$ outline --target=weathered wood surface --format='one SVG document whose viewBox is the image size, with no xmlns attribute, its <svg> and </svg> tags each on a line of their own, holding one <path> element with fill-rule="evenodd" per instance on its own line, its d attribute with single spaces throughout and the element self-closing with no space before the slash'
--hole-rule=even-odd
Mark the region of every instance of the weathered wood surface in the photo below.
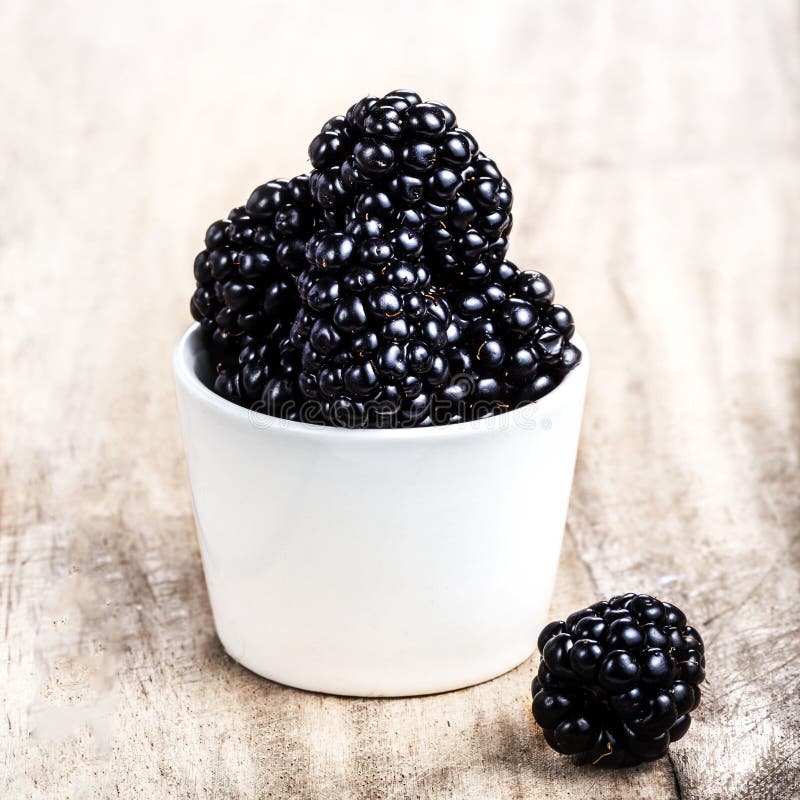
<svg viewBox="0 0 800 800">
<path fill-rule="evenodd" d="M 374 3 L 235 3 L 199 8 L 189 3 L 34 4 L 9 0 L 2 7 L 0 166 L 0 387 L 2 491 L 0 553 L 0 796 L 10 798 L 169 797 L 438 798 L 791 798 L 800 795 L 798 695 L 798 415 L 800 331 L 800 58 L 797 5 L 787 2 L 694 2 L 406 3 L 411 21 Z M 554 617 L 620 589 L 652 590 L 685 607 L 709 643 L 709 684 L 694 726 L 667 761 L 615 774 L 576 768 L 547 749 L 530 718 L 528 690 L 536 659 L 491 683 L 448 695 L 391 701 L 341 699 L 298 692 L 259 679 L 225 657 L 214 635 L 195 539 L 169 366 L 170 347 L 186 324 L 191 262 L 207 222 L 224 213 L 261 180 L 305 169 L 304 146 L 323 120 L 366 91 L 381 92 L 400 84 L 449 101 L 512 180 L 516 196 L 513 259 L 549 272 L 592 348 L 594 367 L 564 551 L 552 610 Z"/>
</svg>

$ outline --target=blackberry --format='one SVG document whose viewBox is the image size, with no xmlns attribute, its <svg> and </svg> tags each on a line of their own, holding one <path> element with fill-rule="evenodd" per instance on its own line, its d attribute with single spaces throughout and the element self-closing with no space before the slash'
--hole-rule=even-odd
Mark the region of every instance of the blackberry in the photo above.
<svg viewBox="0 0 800 800">
<path fill-rule="evenodd" d="M 311 192 L 332 226 L 341 229 L 353 207 L 367 214 L 379 213 L 386 222 L 414 229 L 424 241 L 425 257 L 437 285 L 444 285 L 457 275 L 468 281 L 504 259 L 511 229 L 513 196 L 510 185 L 490 158 L 481 152 L 475 138 L 466 130 L 457 126 L 455 114 L 444 104 L 424 101 L 414 92 L 395 90 L 381 98 L 364 97 L 343 115 L 331 118 L 309 145 L 309 156 L 314 168 L 310 177 Z"/>
<path fill-rule="evenodd" d="M 425 422 L 430 413 L 432 394 L 449 380 L 449 371 L 443 355 L 451 318 L 448 304 L 431 284 L 431 277 L 422 257 L 422 241 L 415 230 L 401 225 L 392 227 L 377 214 L 372 215 L 362 209 L 371 202 L 356 204 L 343 231 L 321 231 L 310 237 L 307 248 L 308 266 L 296 281 L 302 303 L 292 327 L 290 340 L 302 360 L 298 384 L 305 398 L 320 403 L 324 420 L 329 424 L 350 427 L 385 427 L 412 426 Z"/>
<path fill-rule="evenodd" d="M 676 607 L 647 595 L 628 594 L 613 597 L 571 614 L 565 621 L 550 622 L 542 631 L 537 644 L 543 657 L 532 685 L 534 719 L 543 729 L 548 744 L 559 753 L 578 756 L 579 762 L 608 767 L 628 766 L 664 757 L 670 744 L 685 735 L 701 697 L 700 685 L 705 677 L 704 645 L 698 632 L 687 623 L 684 613 Z"/>
<path fill-rule="evenodd" d="M 288 181 L 271 181 L 255 189 L 244 207 L 235 208 L 225 220 L 216 221 L 207 230 L 204 250 L 199 253 L 194 262 L 196 285 L 190 304 L 191 314 L 200 324 L 204 337 L 213 357 L 219 362 L 232 355 L 234 359 L 242 347 L 236 340 L 247 335 L 265 344 L 287 337 L 289 325 L 299 305 L 294 278 L 305 266 L 304 250 L 307 237 L 322 223 L 317 210 L 312 203 L 308 176 L 302 175 Z M 228 371 L 233 363 L 228 359 Z"/>
<path fill-rule="evenodd" d="M 454 328 L 445 289 L 456 275 L 482 275 L 494 264 L 502 263 L 511 226 L 512 191 L 492 160 L 482 153 L 470 132 L 458 127 L 454 113 L 441 103 L 424 103 L 416 93 L 396 90 L 381 98 L 367 97 L 352 106 L 346 114 L 330 119 L 308 148 L 313 167 L 309 182 L 315 202 L 324 210 L 329 229 L 341 237 L 323 246 L 313 245 L 308 254 L 313 267 L 299 282 L 303 304 L 292 339 L 304 352 L 300 387 L 309 398 L 323 398 L 329 410 L 362 424 L 368 407 L 383 403 L 382 424 L 406 425 L 464 421 L 464 398 L 480 392 L 493 396 L 499 393 L 493 378 L 483 378 L 466 392 L 462 383 L 449 384 L 451 370 L 445 354 Z M 318 308 L 320 295 L 329 300 L 330 287 L 337 293 L 331 311 Z M 339 280 L 323 273 L 346 266 Z M 369 305 L 376 297 L 386 308 Z"/>
<path fill-rule="evenodd" d="M 233 356 L 229 356 L 218 364 L 213 391 L 233 402 L 259 412 L 287 419 L 311 422 L 321 422 L 317 408 L 303 400 L 297 389 L 297 377 L 299 373 L 299 359 L 289 340 L 287 327 L 285 337 L 251 337 L 244 334 L 238 341 L 240 348 Z"/>
<path fill-rule="evenodd" d="M 552 284 L 540 273 L 522 273 L 505 258 L 512 222 L 513 195 L 509 183 L 445 104 L 425 102 L 414 92 L 395 90 L 381 98 L 366 97 L 326 123 L 308 147 L 313 171 L 288 181 L 272 181 L 257 188 L 245 205 L 208 228 L 205 248 L 195 260 L 196 289 L 190 304 L 218 370 L 214 390 L 232 401 L 286 417 L 349 426 L 424 426 L 476 419 L 543 396 L 580 362 L 581 353 L 570 341 L 574 326 L 568 310 L 553 304 Z"/>
<path fill-rule="evenodd" d="M 480 417 L 537 400 L 557 386 L 566 374 L 581 362 L 581 352 L 570 340 L 574 332 L 574 323 L 571 314 L 564 306 L 553 304 L 554 289 L 548 278 L 539 272 L 521 271 L 509 260 L 488 268 L 481 280 L 467 286 L 457 284 L 445 293 L 453 309 L 447 356 L 452 373 L 463 376 L 466 383 L 472 387 L 466 399 L 471 417 Z"/>
</svg>

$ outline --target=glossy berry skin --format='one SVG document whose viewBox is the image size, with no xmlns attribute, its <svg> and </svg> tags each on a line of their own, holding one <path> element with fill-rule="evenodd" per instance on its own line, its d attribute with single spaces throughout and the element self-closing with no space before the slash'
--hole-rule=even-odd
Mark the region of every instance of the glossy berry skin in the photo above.
<svg viewBox="0 0 800 800">
<path fill-rule="evenodd" d="M 292 375 L 282 374 L 281 351 L 286 349 L 290 327 L 300 303 L 295 284 L 296 276 L 306 267 L 305 245 L 308 238 L 324 221 L 312 202 L 308 176 L 302 175 L 289 181 L 275 180 L 257 187 L 244 206 L 234 209 L 227 218 L 213 223 L 207 230 L 204 249 L 194 260 L 196 288 L 190 303 L 191 314 L 200 324 L 206 344 L 218 372 L 214 390 L 232 401 L 248 405 L 259 401 L 269 379 L 291 381 Z M 277 411 L 279 394 L 274 392 L 269 406 Z"/>
<path fill-rule="evenodd" d="M 415 92 L 395 90 L 381 98 L 366 97 L 354 104 L 344 115 L 330 119 L 309 146 L 309 157 L 314 168 L 309 179 L 314 201 L 327 211 L 338 230 L 345 225 L 352 210 L 380 217 L 385 224 L 413 224 L 425 242 L 425 258 L 431 273 L 447 272 L 447 257 L 451 255 L 470 268 L 482 260 L 501 262 L 508 245 L 507 235 L 511 228 L 513 196 L 510 186 L 492 160 L 482 153 L 473 135 L 458 126 L 454 112 L 442 103 L 423 102 Z M 362 199 L 365 193 L 373 197 L 368 204 Z M 446 285 L 437 275 L 436 285 Z M 383 195 L 379 203 L 373 198 Z"/>
<path fill-rule="evenodd" d="M 473 136 L 458 126 L 453 112 L 441 103 L 424 103 L 415 92 L 395 90 L 381 98 L 363 97 L 343 115 L 330 119 L 308 148 L 313 170 L 308 181 L 313 201 L 324 213 L 328 232 L 311 238 L 306 248 L 308 267 L 297 279 L 301 305 L 291 332 L 291 343 L 301 354 L 300 388 L 306 398 L 322 403 L 329 424 L 390 426 L 446 423 L 469 418 L 465 392 L 452 386 L 448 334 L 454 330 L 441 264 L 452 247 L 470 271 L 491 247 L 498 258 L 508 244 L 503 235 L 511 226 L 512 191 L 492 161 L 481 153 Z M 490 370 L 505 358 L 503 344 L 495 339 L 481 347 L 481 358 Z M 347 259 L 331 258 L 333 233 L 352 245 Z M 475 395 L 497 396 L 502 385 L 488 374 Z M 334 279 L 336 297 L 330 300 L 330 282 Z"/>
<path fill-rule="evenodd" d="M 293 420 L 302 419 L 309 422 L 321 422 L 318 411 L 304 405 L 298 391 L 299 360 L 291 345 L 287 336 L 283 338 L 255 337 L 245 335 L 236 340 L 240 348 L 234 355 L 228 354 L 217 365 L 217 373 L 213 388 L 216 393 L 235 403 L 262 413 Z"/>
<path fill-rule="evenodd" d="M 578 756 L 579 762 L 608 767 L 625 767 L 664 757 L 671 742 L 678 741 L 687 731 L 701 698 L 700 685 L 705 677 L 704 645 L 698 632 L 686 623 L 686 616 L 677 607 L 647 595 L 630 594 L 613 597 L 571 614 L 565 621 L 550 622 L 542 631 L 537 644 L 543 657 L 532 686 L 534 716 L 551 747 L 562 754 Z"/>
<path fill-rule="evenodd" d="M 421 239 L 413 228 L 380 221 L 364 209 L 380 208 L 380 197 L 360 197 L 342 230 L 319 231 L 308 240 L 306 251 L 308 264 L 297 280 L 301 304 L 291 329 L 290 342 L 300 359 L 299 389 L 307 401 L 319 403 L 326 424 L 347 427 L 414 427 L 429 416 L 431 395 L 446 385 L 450 374 L 444 354 L 451 317 L 450 309 L 439 290 L 431 285 L 431 276 L 425 264 Z"/>
<path fill-rule="evenodd" d="M 463 262 L 454 260 L 450 266 L 446 295 L 453 310 L 453 320 L 448 357 L 454 374 L 463 374 L 476 387 L 487 378 L 498 381 L 502 387 L 497 396 L 489 399 L 479 398 L 477 390 L 467 395 L 462 413 L 473 419 L 479 410 L 490 413 L 499 413 L 535 401 L 555 388 L 581 361 L 581 351 L 569 341 L 575 331 L 572 316 L 565 307 L 553 304 L 553 287 L 548 278 L 539 272 L 519 270 L 512 262 L 505 260 L 478 273 Z"/>
<path fill-rule="evenodd" d="M 213 389 L 235 403 L 289 418 L 349 427 L 409 427 L 458 423 L 493 415 L 540 399 L 581 362 L 581 351 L 570 342 L 575 326 L 568 309 L 553 303 L 553 284 L 541 273 L 522 272 L 505 257 L 512 225 L 512 187 L 449 108 L 410 91 L 395 90 L 382 97 L 363 97 L 342 115 L 329 118 L 308 148 L 313 170 L 290 181 L 270 181 L 255 189 L 246 204 L 207 229 L 206 246 L 195 261 L 196 290 L 190 303 L 218 372 Z M 582 670 L 593 652 L 578 651 Z"/>
</svg>

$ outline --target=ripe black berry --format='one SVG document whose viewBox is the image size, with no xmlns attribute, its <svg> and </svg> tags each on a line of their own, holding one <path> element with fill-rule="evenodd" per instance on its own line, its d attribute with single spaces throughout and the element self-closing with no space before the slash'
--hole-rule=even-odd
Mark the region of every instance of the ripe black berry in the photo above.
<svg viewBox="0 0 800 800">
<path fill-rule="evenodd" d="M 378 221 L 362 209 L 375 209 L 374 195 L 350 210 L 344 232 L 321 230 L 310 238 L 306 250 L 310 261 L 296 282 L 302 303 L 291 330 L 290 342 L 300 357 L 299 389 L 308 400 L 318 402 L 326 423 L 350 427 L 392 427 L 417 424 L 428 416 L 431 394 L 449 379 L 449 370 L 443 355 L 451 317 L 449 307 L 432 285 L 424 263 L 420 237 L 412 228 Z"/>
<path fill-rule="evenodd" d="M 287 338 L 256 338 L 244 335 L 239 341 L 241 346 L 236 355 L 223 358 L 218 364 L 214 390 L 223 397 L 236 403 L 270 415 L 292 419 L 301 419 L 302 403 L 297 390 L 297 376 L 299 369 L 299 361 Z"/>
<path fill-rule="evenodd" d="M 292 408 L 299 402 L 313 410 L 318 421 L 355 427 L 446 424 L 481 418 L 541 398 L 581 362 L 581 351 L 570 342 L 575 326 L 568 309 L 553 303 L 553 286 L 541 273 L 521 272 L 505 258 L 512 221 L 512 191 L 499 169 L 443 103 L 425 102 L 415 92 L 395 90 L 381 98 L 368 96 L 326 122 L 308 147 L 313 172 L 287 181 L 270 181 L 254 190 L 246 204 L 208 228 L 205 248 L 195 261 L 196 288 L 191 305 L 217 369 L 216 391 L 235 402 L 294 418 L 304 417 Z"/>
<path fill-rule="evenodd" d="M 564 621 L 551 622 L 542 630 L 537 644 L 543 657 L 532 685 L 534 718 L 543 729 L 546 740 L 556 752 L 578 756 L 580 762 L 609 767 L 626 767 L 665 756 L 670 743 L 684 736 L 691 722 L 690 713 L 698 707 L 705 673 L 704 645 L 698 632 L 686 623 L 686 617 L 677 607 L 646 595 L 627 594 L 602 601 L 572 614 Z"/>
<path fill-rule="evenodd" d="M 343 227 L 351 211 L 381 218 L 387 225 L 396 224 L 417 229 L 425 241 L 425 256 L 433 273 L 446 268 L 446 257 L 451 253 L 461 261 L 467 273 L 480 258 L 498 264 L 505 255 L 511 223 L 512 191 L 492 159 L 481 153 L 473 135 L 458 126 L 452 110 L 440 103 L 422 103 L 416 93 L 396 90 L 381 98 L 367 97 L 355 104 L 344 116 L 331 119 L 309 145 L 309 155 L 314 169 L 309 180 L 313 197 L 320 206 L 330 211 Z"/>
<path fill-rule="evenodd" d="M 448 286 L 447 296 L 454 312 L 447 354 L 453 373 L 465 375 L 477 389 L 484 380 L 491 378 L 500 384 L 499 390 L 490 397 L 475 391 L 467 399 L 467 407 L 481 399 L 483 403 L 467 414 L 496 413 L 540 398 L 558 385 L 566 374 L 580 363 L 581 351 L 569 341 L 574 332 L 572 316 L 565 307 L 552 304 L 553 288 L 547 277 L 537 272 L 520 272 L 512 262 L 504 261 L 487 269 L 482 274 L 464 270 L 463 262 L 455 260 L 452 265 L 455 272 Z"/>
<path fill-rule="evenodd" d="M 198 321 L 214 358 L 219 361 L 225 353 L 238 352 L 243 346 L 235 341 L 244 335 L 263 341 L 275 339 L 288 333 L 288 323 L 293 317 L 299 304 L 293 278 L 305 267 L 304 251 L 306 238 L 322 223 L 312 206 L 308 176 L 300 176 L 289 181 L 271 181 L 254 190 L 245 206 L 233 210 L 227 219 L 214 222 L 206 232 L 205 249 L 195 258 L 194 271 L 197 286 L 190 303 L 192 315 Z"/>
</svg>

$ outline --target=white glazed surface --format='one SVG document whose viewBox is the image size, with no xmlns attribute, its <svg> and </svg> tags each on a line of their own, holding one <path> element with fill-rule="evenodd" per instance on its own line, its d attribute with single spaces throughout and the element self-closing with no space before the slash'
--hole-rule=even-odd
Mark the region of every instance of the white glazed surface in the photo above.
<svg viewBox="0 0 800 800">
<path fill-rule="evenodd" d="M 513 668 L 530 655 L 546 617 L 558 561 L 574 467 L 589 365 L 585 344 L 574 337 L 584 354 L 582 363 L 555 390 L 535 404 L 479 422 L 423 429 L 393 430 L 346 430 L 289 422 L 246 410 L 216 396 L 196 375 L 205 353 L 196 324 L 179 341 L 172 360 L 203 565 L 218 636 L 228 653 L 247 668 L 270 679 L 307 690 L 355 696 L 399 696 L 443 692 L 482 682 Z"/>
</svg>

